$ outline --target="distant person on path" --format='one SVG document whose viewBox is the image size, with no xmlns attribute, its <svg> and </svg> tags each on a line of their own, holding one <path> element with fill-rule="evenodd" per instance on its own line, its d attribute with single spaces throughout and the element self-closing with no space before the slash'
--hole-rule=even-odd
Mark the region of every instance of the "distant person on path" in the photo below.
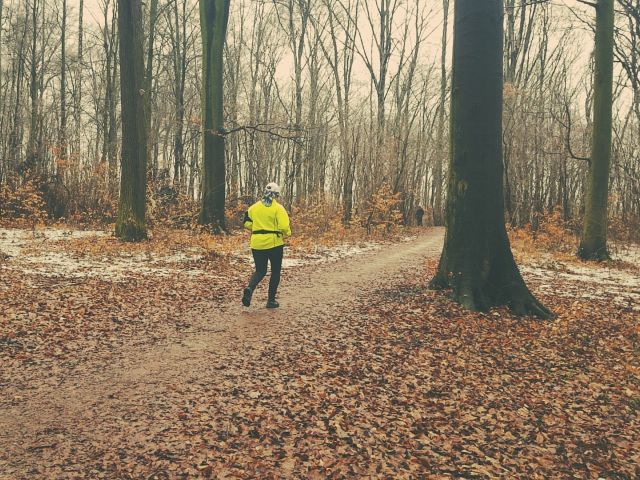
<svg viewBox="0 0 640 480">
<path fill-rule="evenodd" d="M 423 217 L 425 212 L 423 208 L 419 205 L 418 205 L 415 212 L 416 222 L 417 226 L 423 226 Z"/>
<path fill-rule="evenodd" d="M 276 299 L 276 295 L 280 280 L 284 245 L 284 239 L 292 234 L 288 215 L 285 209 L 277 200 L 280 193 L 280 187 L 273 182 L 266 185 L 262 199 L 249 207 L 244 218 L 244 227 L 252 232 L 250 244 L 255 265 L 255 270 L 248 285 L 243 292 L 242 302 L 245 307 L 250 306 L 252 295 L 254 290 L 267 273 L 267 263 L 271 263 L 271 274 L 269 285 L 267 308 L 276 308 L 280 306 Z"/>
</svg>

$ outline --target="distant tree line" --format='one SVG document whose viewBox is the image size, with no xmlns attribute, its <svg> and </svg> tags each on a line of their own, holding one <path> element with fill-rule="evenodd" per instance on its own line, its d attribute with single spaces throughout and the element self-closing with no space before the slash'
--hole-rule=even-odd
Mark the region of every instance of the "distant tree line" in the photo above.
<svg viewBox="0 0 640 480">
<path fill-rule="evenodd" d="M 60 216 L 81 212 L 101 212 L 116 219 L 116 206 L 123 193 L 120 172 L 126 172 L 123 143 L 131 132 L 122 103 L 124 64 L 131 65 L 133 53 L 142 64 L 134 87 L 143 101 L 144 131 L 135 137 L 145 143 L 145 196 L 150 199 L 162 192 L 203 204 L 199 221 L 225 229 L 222 202 L 231 205 L 245 197 L 255 197 L 269 180 L 281 183 L 288 201 L 301 206 L 330 201 L 340 207 L 345 223 L 364 210 L 372 197 L 384 187 L 400 199 L 404 221 L 409 222 L 416 204 L 426 207 L 429 222 L 443 224 L 449 152 L 450 93 L 449 43 L 452 3 L 447 0 L 280 0 L 273 2 L 205 0 L 151 0 L 141 5 L 139 40 L 142 52 L 122 52 L 119 15 L 121 1 L 101 0 L 101 15 L 88 22 L 82 1 L 71 8 L 69 0 L 0 0 L 0 185 L 15 190 L 28 181 L 36 182 L 49 198 L 50 214 Z M 582 2 L 575 2 L 575 11 L 543 1 L 505 0 L 500 7 L 503 13 L 503 133 L 504 203 L 507 222 L 515 227 L 531 223 L 534 229 L 547 212 L 559 210 L 565 220 L 583 221 L 591 165 L 597 55 L 590 55 L 598 17 Z M 640 6 L 631 0 L 616 0 L 613 49 L 614 68 L 610 178 L 605 180 L 608 217 L 638 230 L 640 215 L 640 72 L 639 62 Z M 221 76 L 224 80 L 223 99 L 214 99 Z"/>
</svg>

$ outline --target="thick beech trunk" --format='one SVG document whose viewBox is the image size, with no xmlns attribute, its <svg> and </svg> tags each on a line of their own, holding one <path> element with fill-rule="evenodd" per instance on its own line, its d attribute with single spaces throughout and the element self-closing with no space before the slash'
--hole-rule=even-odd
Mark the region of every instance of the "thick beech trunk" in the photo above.
<svg viewBox="0 0 640 480">
<path fill-rule="evenodd" d="M 225 140 L 223 126 L 223 55 L 229 12 L 230 0 L 200 0 L 200 16 L 203 52 L 203 100 L 202 111 L 203 133 L 203 160 L 202 203 L 199 219 L 200 225 L 210 225 L 213 231 L 218 232 L 225 230 Z"/>
<path fill-rule="evenodd" d="M 578 254 L 581 258 L 591 260 L 604 260 L 609 258 L 607 247 L 607 221 L 610 161 L 611 157 L 612 127 L 613 47 L 614 17 L 614 0 L 598 0 L 596 7 L 595 62 L 592 151 L 585 204 L 584 225 Z"/>
<path fill-rule="evenodd" d="M 145 97 L 145 83 L 143 57 L 143 38 L 141 0 L 118 0 L 119 10 L 118 20 L 120 43 L 120 69 L 122 125 L 122 150 L 120 196 L 115 235 L 126 241 L 138 241 L 146 238 L 145 206 L 146 199 L 147 130 Z"/>
<path fill-rule="evenodd" d="M 533 297 L 524 283 L 512 255 L 504 221 L 502 147 L 501 142 L 503 58 L 503 0 L 457 0 L 455 4 L 451 122 L 452 141 L 447 200 L 445 243 L 437 273 L 430 285 L 435 288 L 451 288 L 454 299 L 470 310 L 485 310 L 494 306 L 506 305 L 517 314 L 532 314 L 546 319 L 552 314 Z"/>
</svg>

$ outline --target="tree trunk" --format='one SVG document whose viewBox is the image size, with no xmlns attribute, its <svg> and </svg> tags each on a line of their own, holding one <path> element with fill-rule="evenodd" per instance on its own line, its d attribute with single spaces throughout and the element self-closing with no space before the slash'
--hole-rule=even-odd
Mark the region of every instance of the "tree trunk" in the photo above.
<svg viewBox="0 0 640 480">
<path fill-rule="evenodd" d="M 0 148 L 0 185 L 4 184 L 4 180 L 6 176 L 6 173 L 9 167 L 6 156 L 6 145 L 3 137 L 0 141 L 1 150 Z M 2 44 L 2 25 L 4 1 L 0 0 L 0 85 L 2 85 L 3 75 L 3 64 L 2 57 L 3 59 Z M 4 133 L 6 109 L 5 97 L 4 95 L 0 100 L 2 107 L 0 110 L 0 134 Z"/>
<path fill-rule="evenodd" d="M 351 220 L 353 204 L 353 178 L 355 171 L 356 158 L 352 154 L 351 149 L 349 121 L 350 117 L 350 94 L 353 64 L 355 56 L 355 48 L 354 41 L 357 28 L 356 19 L 358 15 L 358 2 L 353 5 L 350 1 L 345 7 L 347 14 L 345 24 L 340 21 L 336 11 L 329 0 L 324 0 L 324 5 L 327 11 L 329 29 L 330 47 L 326 48 L 322 42 L 320 43 L 334 78 L 340 141 L 340 164 L 337 186 L 342 198 L 343 214 L 343 224 L 348 225 Z M 338 37 L 336 24 L 342 27 L 344 34 L 343 38 Z M 341 47 L 337 47 L 340 41 Z"/>
<path fill-rule="evenodd" d="M 38 114 L 39 110 L 38 93 L 38 64 L 37 39 L 38 26 L 37 21 L 37 3 L 35 0 L 31 7 L 31 36 L 30 81 L 30 102 L 31 106 L 30 117 L 30 124 L 28 140 L 26 164 L 27 170 L 31 170 L 36 168 L 40 162 L 40 154 L 38 146 Z"/>
<path fill-rule="evenodd" d="M 438 119 L 437 139 L 438 143 L 438 154 L 435 159 L 434 172 L 434 194 L 433 215 L 434 225 L 438 226 L 443 225 L 442 190 L 443 178 L 443 166 L 446 148 L 444 127 L 445 123 L 444 117 L 447 75 L 446 64 L 447 38 L 448 32 L 448 22 L 449 0 L 443 0 L 443 28 L 441 48 L 441 60 L 440 64 L 441 70 L 441 80 Z"/>
<path fill-rule="evenodd" d="M 446 220 L 447 231 L 438 271 L 430 285 L 435 288 L 451 288 L 454 299 L 470 310 L 486 310 L 491 307 L 506 305 L 516 314 L 531 314 L 544 318 L 550 317 L 552 313 L 536 300 L 526 286 L 514 261 L 504 223 L 503 178 L 501 128 L 502 117 L 503 43 L 503 0 L 457 0 L 455 4 L 451 117 L 452 147 L 448 188 Z"/>
<path fill-rule="evenodd" d="M 303 95 L 303 57 L 308 23 L 310 14 L 308 2 L 304 0 L 289 0 L 286 4 L 288 16 L 289 40 L 293 61 L 294 87 L 294 127 L 296 134 L 301 137 L 308 133 L 302 124 Z M 286 186 L 290 198 L 300 202 L 305 195 L 303 180 L 303 142 L 296 141 L 292 145 L 292 174 Z M 295 15 L 296 7 L 299 11 L 299 22 Z M 295 189 L 295 198 L 293 193 Z"/>
<path fill-rule="evenodd" d="M 20 147 L 22 144 L 24 136 L 23 122 L 21 120 L 20 109 L 21 105 L 23 81 L 25 77 L 26 63 L 26 55 L 25 51 L 27 47 L 28 22 L 24 21 L 20 39 L 18 44 L 17 57 L 13 62 L 11 74 L 12 84 L 10 91 L 13 101 L 10 124 L 9 145 L 9 167 L 14 169 L 18 166 L 20 159 Z"/>
<path fill-rule="evenodd" d="M 83 57 L 83 28 L 84 0 L 80 0 L 79 8 L 78 29 L 77 71 L 77 88 L 74 100 L 74 116 L 76 132 L 75 133 L 76 137 L 74 150 L 75 156 L 79 158 L 81 146 L 81 115 L 82 101 Z"/>
<path fill-rule="evenodd" d="M 153 83 L 153 73 L 154 51 L 156 31 L 156 26 L 158 15 L 158 0 L 151 0 L 149 7 L 149 32 L 147 42 L 144 89 L 145 93 L 146 120 L 148 152 L 153 152 L 153 142 L 151 132 L 152 104 L 153 97 L 152 93 Z M 152 158 L 152 165 L 157 165 L 157 156 L 154 154 Z M 157 168 L 153 170 L 153 180 L 156 181 Z"/>
<path fill-rule="evenodd" d="M 3 16 L 4 0 L 0 0 L 0 27 L 1 27 Z M 0 75 L 2 74 L 3 70 L 3 56 L 1 50 L 0 51 Z M 0 29 L 0 49 L 2 45 L 2 28 L 1 28 Z M 1 76 L 0 79 L 1 81 Z"/>
<path fill-rule="evenodd" d="M 609 173 L 611 156 L 612 122 L 613 47 L 614 15 L 614 0 L 598 0 L 596 8 L 595 60 L 592 151 L 585 204 L 585 210 L 582 236 L 578 252 L 579 257 L 589 260 L 605 260 L 609 258 L 607 247 L 607 221 Z"/>
<path fill-rule="evenodd" d="M 143 59 L 142 19 L 141 0 L 118 0 L 119 8 L 118 20 L 120 44 L 120 75 L 121 85 L 122 141 L 121 176 L 120 196 L 116 226 L 116 236 L 126 241 L 138 241 L 146 238 L 145 206 L 146 200 L 147 126 L 146 120 L 144 64 Z"/>
<path fill-rule="evenodd" d="M 200 16 L 203 53 L 203 103 L 202 107 L 203 135 L 203 161 L 202 202 L 199 220 L 200 225 L 208 225 L 216 232 L 225 231 L 225 141 L 223 123 L 223 55 L 229 12 L 230 0 L 200 0 Z"/>
<path fill-rule="evenodd" d="M 105 93 L 105 103 L 103 115 L 104 133 L 102 158 L 108 162 L 108 186 L 109 192 L 115 194 L 117 185 L 116 180 L 118 176 L 117 165 L 117 128 L 118 130 L 116 111 L 116 89 L 117 69 L 115 38 L 115 18 L 117 15 L 115 11 L 111 12 L 111 19 L 108 18 L 109 12 L 109 2 L 107 1 L 104 7 L 104 17 L 103 46 L 106 59 L 105 68 L 105 76 L 106 80 Z"/>
<path fill-rule="evenodd" d="M 57 178 L 59 182 L 63 180 L 65 164 L 67 157 L 67 130 L 66 126 L 67 122 L 66 85 L 66 29 L 67 7 L 67 0 L 63 0 L 62 7 L 61 42 L 60 99 L 60 123 L 58 145 L 60 151 L 59 158 L 61 161 L 57 167 Z"/>
<path fill-rule="evenodd" d="M 188 52 L 186 24 L 187 20 L 186 1 L 182 1 L 182 17 L 178 8 L 178 3 L 174 2 L 173 12 L 174 16 L 174 29 L 172 39 L 174 79 L 175 84 L 174 89 L 176 123 L 173 141 L 173 159 L 174 165 L 173 184 L 176 191 L 180 192 L 186 184 L 183 177 L 185 169 L 184 150 L 185 87 L 187 68 L 187 50 Z"/>
</svg>

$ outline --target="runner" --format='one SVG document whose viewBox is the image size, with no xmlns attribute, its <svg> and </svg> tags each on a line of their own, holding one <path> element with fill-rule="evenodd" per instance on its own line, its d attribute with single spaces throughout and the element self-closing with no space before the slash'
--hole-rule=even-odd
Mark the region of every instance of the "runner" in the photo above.
<svg viewBox="0 0 640 480">
<path fill-rule="evenodd" d="M 271 274 L 269 285 L 267 308 L 276 308 L 280 306 L 276 299 L 277 290 L 280 281 L 284 244 L 284 238 L 291 236 L 291 231 L 289 218 L 285 209 L 277 200 L 280 194 L 280 188 L 277 184 L 272 182 L 265 187 L 262 199 L 251 206 L 245 214 L 244 227 L 252 232 L 250 244 L 255 264 L 255 270 L 248 285 L 243 292 L 242 302 L 245 307 L 250 306 L 253 292 L 257 286 L 267 273 L 267 263 L 271 263 Z"/>
</svg>

